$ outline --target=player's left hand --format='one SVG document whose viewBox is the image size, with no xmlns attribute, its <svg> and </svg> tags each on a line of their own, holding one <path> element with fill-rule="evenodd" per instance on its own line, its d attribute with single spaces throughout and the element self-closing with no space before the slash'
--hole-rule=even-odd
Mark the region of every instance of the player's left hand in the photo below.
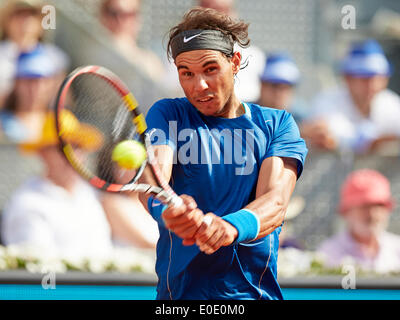
<svg viewBox="0 0 400 320">
<path fill-rule="evenodd" d="M 227 222 L 220 217 L 212 213 L 207 213 L 204 217 L 203 222 L 195 236 L 195 242 L 201 251 L 207 254 L 211 254 L 215 252 L 223 246 L 229 246 L 234 242 L 238 235 L 237 229 Z"/>
<path fill-rule="evenodd" d="M 162 218 L 165 224 L 166 228 L 175 233 L 179 237 L 183 239 L 192 239 L 202 224 L 204 214 L 201 210 L 197 208 L 197 205 L 195 201 L 191 196 L 185 195 L 180 195 L 181 199 L 183 200 L 183 204 L 179 207 L 169 206 L 162 214 Z"/>
</svg>

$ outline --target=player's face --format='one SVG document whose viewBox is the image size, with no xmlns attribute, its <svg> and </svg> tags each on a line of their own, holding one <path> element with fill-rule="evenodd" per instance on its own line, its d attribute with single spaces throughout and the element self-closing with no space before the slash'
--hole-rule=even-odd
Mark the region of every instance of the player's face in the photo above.
<svg viewBox="0 0 400 320">
<path fill-rule="evenodd" d="M 192 50 L 194 51 L 184 52 L 178 55 L 175 62 L 178 71 L 180 83 L 188 100 L 202 113 L 207 116 L 230 117 L 230 111 L 239 103 L 234 93 L 234 75 L 239 71 L 241 58 L 240 53 L 236 52 L 232 58 L 228 58 L 219 51 L 211 50 Z"/>
<path fill-rule="evenodd" d="M 382 205 L 365 205 L 354 208 L 345 214 L 345 218 L 352 234 L 357 238 L 361 240 L 367 240 L 378 237 L 386 228 L 388 223 L 389 215 L 388 209 Z"/>
</svg>

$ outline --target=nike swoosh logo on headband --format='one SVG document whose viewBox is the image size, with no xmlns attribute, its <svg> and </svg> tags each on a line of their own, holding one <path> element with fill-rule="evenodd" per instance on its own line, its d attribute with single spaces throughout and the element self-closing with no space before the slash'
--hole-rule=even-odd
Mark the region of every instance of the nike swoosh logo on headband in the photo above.
<svg viewBox="0 0 400 320">
<path fill-rule="evenodd" d="M 183 42 L 186 43 L 193 39 L 194 38 L 200 35 L 201 33 L 197 34 L 196 34 L 187 38 L 186 36 L 184 37 Z"/>
</svg>

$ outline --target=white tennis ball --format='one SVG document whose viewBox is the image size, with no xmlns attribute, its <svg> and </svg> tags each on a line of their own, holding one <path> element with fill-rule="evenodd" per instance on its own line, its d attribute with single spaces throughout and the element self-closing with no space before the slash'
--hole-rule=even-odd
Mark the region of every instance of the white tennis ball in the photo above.
<svg viewBox="0 0 400 320">
<path fill-rule="evenodd" d="M 143 144 L 137 141 L 133 140 L 124 140 L 126 141 L 119 142 L 114 148 L 112 152 L 112 160 L 117 163 L 120 167 L 125 169 L 130 170 L 138 169 L 146 159 L 147 155 L 146 150 Z"/>
</svg>

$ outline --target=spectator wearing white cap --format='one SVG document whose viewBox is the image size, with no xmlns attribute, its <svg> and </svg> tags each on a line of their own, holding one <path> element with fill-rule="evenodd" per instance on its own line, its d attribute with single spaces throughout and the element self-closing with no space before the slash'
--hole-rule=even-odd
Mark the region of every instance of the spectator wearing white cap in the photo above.
<svg viewBox="0 0 400 320">
<path fill-rule="evenodd" d="M 354 44 L 349 52 L 342 62 L 341 69 L 345 85 L 336 89 L 318 94 L 313 102 L 312 117 L 308 124 L 303 126 L 302 133 L 311 145 L 328 150 L 350 150 L 360 154 L 376 150 L 376 148 L 382 146 L 385 142 L 395 140 L 400 137 L 400 99 L 398 95 L 387 88 L 389 78 L 391 74 L 391 67 L 380 45 L 374 40 L 368 40 Z"/>
<path fill-rule="evenodd" d="M 48 108 L 51 100 L 54 94 L 53 77 L 56 72 L 56 67 L 47 50 L 40 45 L 32 51 L 20 54 L 17 61 L 14 86 L 5 103 L 4 109 L 0 113 L 0 123 L 2 138 L 13 142 L 21 142 L 36 138 L 43 118 L 43 114 Z"/>
<path fill-rule="evenodd" d="M 20 54 L 34 50 L 39 44 L 46 48 L 49 58 L 54 64 L 57 69 L 54 78 L 54 86 L 58 86 L 64 77 L 65 73 L 69 66 L 70 61 L 68 56 L 59 48 L 51 43 L 44 42 L 43 39 L 45 34 L 41 24 L 43 16 L 42 11 L 42 7 L 46 4 L 41 0 L 6 0 L 0 10 L 0 109 L 2 108 L 5 99 L 12 89 L 16 70 L 17 61 Z"/>
<path fill-rule="evenodd" d="M 305 111 L 304 104 L 298 99 L 294 98 L 296 86 L 300 80 L 300 72 L 297 66 L 291 57 L 286 52 L 272 53 L 267 57 L 264 70 L 260 78 L 261 83 L 260 98 L 257 104 L 264 106 L 279 109 L 283 109 L 291 113 L 296 121 L 297 122 L 301 122 L 305 116 Z"/>
</svg>

